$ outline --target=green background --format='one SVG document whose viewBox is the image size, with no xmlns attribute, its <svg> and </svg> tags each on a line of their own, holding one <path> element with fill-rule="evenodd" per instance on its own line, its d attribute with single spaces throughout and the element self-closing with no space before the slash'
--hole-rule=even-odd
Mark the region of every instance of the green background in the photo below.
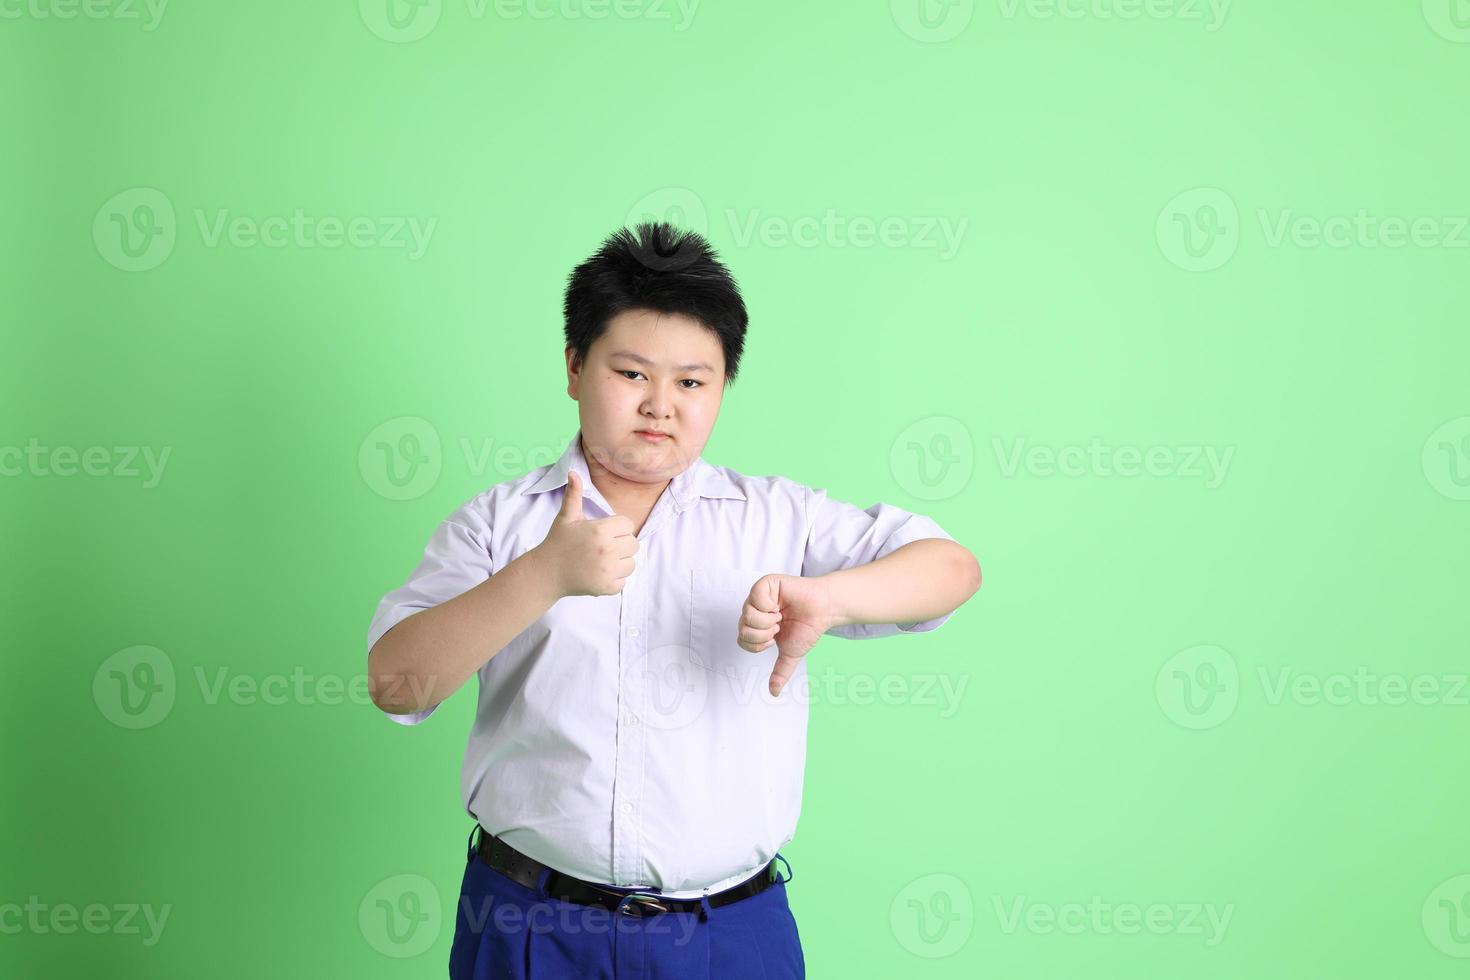
<svg viewBox="0 0 1470 980">
<path fill-rule="evenodd" d="M 421 728 L 399 728 L 362 699 L 210 697 L 197 677 L 360 679 L 376 602 L 408 575 L 435 525 L 463 500 L 558 454 L 577 425 L 564 385 L 559 307 L 565 274 L 610 230 L 645 212 L 701 223 L 742 284 L 752 316 L 746 356 L 705 458 L 750 474 L 781 474 L 864 506 L 883 499 L 931 516 L 980 558 L 984 588 L 937 633 L 875 641 L 823 640 L 809 664 L 850 697 L 813 697 L 806 789 L 789 887 L 811 977 L 1463 977 L 1470 948 L 1465 631 L 1470 434 L 1465 303 L 1470 10 L 1462 4 L 1237 3 L 1221 20 L 1188 0 L 1152 5 L 1136 19 L 996 3 L 934 6 L 703 1 L 687 23 L 667 4 L 632 17 L 446 4 L 421 9 L 402 42 L 372 5 L 170 3 L 158 23 L 9 6 L 0 28 L 4 301 L 0 447 L 143 447 L 171 451 L 160 480 L 15 467 L 0 480 L 4 646 L 0 903 L 171 905 L 158 942 L 133 934 L 0 933 L 3 976 L 443 976 L 468 831 L 457 779 L 474 697 L 463 690 Z M 198 221 L 295 214 L 435 221 L 428 247 L 210 244 Z M 124 728 L 106 697 L 109 658 L 139 645 L 161 651 L 178 677 L 173 704 L 155 725 Z M 359 907 L 402 874 L 426 878 L 443 907 L 416 957 L 390 956 Z M 402 500 L 359 451 L 381 424 L 423 418 L 441 442 L 422 492 Z M 1070 475 L 1007 461 L 1022 447 L 1169 447 L 1162 473 L 1128 477 L 1092 461 Z M 130 188 L 154 188 L 173 210 L 174 247 L 127 272 L 113 221 L 140 219 Z M 1424 224 L 1426 239 L 1392 248 L 1370 229 L 1329 247 L 1276 226 L 1359 214 Z M 1092 902 L 1164 907 L 1176 926 L 1129 934 L 1107 916 L 1066 932 L 1043 917 Z M 915 691 L 939 678 L 967 686 L 950 714 L 923 697 L 861 697 L 862 677 Z M 1331 705 L 1279 680 L 1324 681 L 1371 672 Z M 1187 466 L 1191 446 L 1232 454 L 1218 482 Z M 1230 911 L 1222 936 L 1183 921 L 1194 904 Z M 954 254 L 926 244 L 926 222 L 964 225 Z M 888 243 L 855 245 L 848 232 L 895 218 Z M 831 211 L 832 229 L 794 243 L 781 234 Z M 1384 677 L 1434 694 L 1386 705 Z M 512 465 L 479 455 L 503 446 L 542 457 Z"/>
</svg>

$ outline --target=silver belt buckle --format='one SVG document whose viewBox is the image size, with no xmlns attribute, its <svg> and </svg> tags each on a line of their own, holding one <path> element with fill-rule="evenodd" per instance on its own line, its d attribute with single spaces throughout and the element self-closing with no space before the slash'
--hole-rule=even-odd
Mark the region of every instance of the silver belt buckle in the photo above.
<svg viewBox="0 0 1470 980">
<path fill-rule="evenodd" d="M 655 896 L 635 893 L 631 893 L 622 897 L 619 909 L 624 915 L 641 915 L 645 914 L 633 910 L 631 905 L 635 903 L 662 913 L 667 913 L 670 909 Z"/>
</svg>

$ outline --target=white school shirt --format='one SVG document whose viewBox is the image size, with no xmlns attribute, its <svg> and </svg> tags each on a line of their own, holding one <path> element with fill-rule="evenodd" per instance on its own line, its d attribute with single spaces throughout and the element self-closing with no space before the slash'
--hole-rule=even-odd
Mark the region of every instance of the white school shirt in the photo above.
<svg viewBox="0 0 1470 980">
<path fill-rule="evenodd" d="M 766 689 L 777 647 L 754 654 L 737 645 L 737 622 L 752 584 L 766 573 L 816 576 L 869 563 L 916 539 L 952 538 L 931 519 L 882 502 L 863 510 L 781 476 L 747 476 L 699 458 L 672 479 L 640 530 L 635 566 L 619 595 L 565 597 L 479 668 L 478 706 L 463 759 L 461 793 L 466 812 L 485 829 L 540 862 L 581 879 L 686 898 L 721 890 L 753 876 L 794 836 L 801 805 L 809 698 L 805 657 L 777 699 Z M 383 596 L 368 631 L 368 649 L 400 620 L 464 593 L 543 540 L 561 506 L 569 467 L 583 474 L 584 516 L 592 520 L 614 514 L 590 478 L 578 431 L 558 462 L 491 487 L 465 502 L 438 526 L 406 583 Z M 856 624 L 834 627 L 826 634 L 855 639 L 934 630 L 951 614 L 915 624 Z M 389 718 L 406 725 L 420 724 L 436 707 Z"/>
</svg>

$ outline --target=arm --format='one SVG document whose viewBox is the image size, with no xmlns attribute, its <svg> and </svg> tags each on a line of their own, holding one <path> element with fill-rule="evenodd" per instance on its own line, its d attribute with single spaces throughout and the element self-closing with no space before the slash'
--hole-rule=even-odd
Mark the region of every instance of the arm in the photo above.
<svg viewBox="0 0 1470 980">
<path fill-rule="evenodd" d="M 951 539 L 920 539 L 909 542 L 868 563 L 813 576 L 765 575 L 754 584 L 742 610 L 737 641 L 745 650 L 760 653 L 775 643 L 779 650 L 767 686 L 772 696 L 779 696 L 801 660 L 826 632 L 868 623 L 882 624 L 889 630 L 911 631 L 932 629 L 980 588 L 981 570 L 972 554 Z M 836 634 L 854 637 L 864 635 L 861 630 L 848 629 Z"/>
<path fill-rule="evenodd" d="M 369 687 L 374 704 L 389 714 L 409 714 L 435 706 L 457 691 L 480 667 L 551 608 L 560 596 L 554 578 L 543 563 L 541 554 L 534 547 L 476 586 L 447 601 L 414 613 L 393 627 L 374 644 L 369 655 Z"/>
<path fill-rule="evenodd" d="M 981 585 L 981 568 L 972 553 L 953 541 L 932 538 L 913 541 L 865 565 L 835 571 L 819 577 L 827 586 L 831 605 L 829 627 L 868 623 L 916 623 L 938 618 L 954 610 L 974 595 Z"/>
</svg>

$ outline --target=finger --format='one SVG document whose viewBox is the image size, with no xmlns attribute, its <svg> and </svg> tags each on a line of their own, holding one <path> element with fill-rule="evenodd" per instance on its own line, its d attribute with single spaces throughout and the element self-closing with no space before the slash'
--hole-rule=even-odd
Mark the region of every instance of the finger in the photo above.
<svg viewBox="0 0 1470 980">
<path fill-rule="evenodd" d="M 748 597 L 747 603 L 757 609 L 766 612 L 777 612 L 779 608 L 779 601 L 776 576 L 766 576 L 759 580 L 753 585 Z"/>
<path fill-rule="evenodd" d="M 802 658 L 783 655 L 778 655 L 769 680 L 768 689 L 773 696 L 779 696 L 789 679 L 794 673 Z"/>
<path fill-rule="evenodd" d="M 751 652 L 760 652 L 767 648 L 774 642 L 774 638 L 779 626 L 773 626 L 766 629 L 759 629 L 743 628 L 738 631 L 737 642 L 743 648 Z"/>
<path fill-rule="evenodd" d="M 769 612 L 761 609 L 748 602 L 743 609 L 740 625 L 750 627 L 756 630 L 765 630 L 774 626 L 782 620 L 780 612 Z"/>
<path fill-rule="evenodd" d="M 557 520 L 563 523 L 583 520 L 582 477 L 576 469 L 570 469 L 568 473 L 568 482 L 565 489 L 561 507 L 557 516 Z"/>
<path fill-rule="evenodd" d="M 605 525 L 613 531 L 613 537 L 634 537 L 632 521 L 624 515 L 614 515 L 592 522 Z"/>
</svg>

